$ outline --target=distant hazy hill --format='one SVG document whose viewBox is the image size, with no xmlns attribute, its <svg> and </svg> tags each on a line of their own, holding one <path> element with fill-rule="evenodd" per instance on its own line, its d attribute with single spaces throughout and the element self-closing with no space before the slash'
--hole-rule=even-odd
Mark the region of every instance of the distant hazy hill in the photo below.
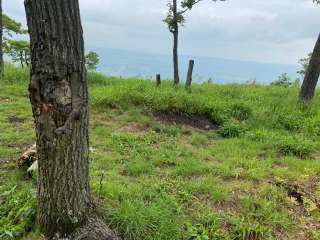
<svg viewBox="0 0 320 240">
<path fill-rule="evenodd" d="M 189 59 L 194 59 L 195 61 L 194 78 L 199 82 L 206 81 L 210 78 L 217 83 L 233 83 L 231 82 L 242 83 L 254 78 L 260 83 L 269 83 L 277 78 L 282 73 L 287 73 L 294 78 L 297 76 L 298 65 L 289 65 L 262 63 L 250 61 L 232 60 L 216 58 L 189 56 L 180 56 L 180 74 L 183 81 L 185 78 Z M 160 73 L 163 78 L 168 78 L 172 79 L 172 64 L 170 55 L 152 54 L 133 51 L 110 49 L 95 47 L 89 47 L 88 49 L 98 52 L 101 58 L 101 63 L 98 70 L 109 75 L 128 77 L 155 78 L 156 73 Z"/>
</svg>

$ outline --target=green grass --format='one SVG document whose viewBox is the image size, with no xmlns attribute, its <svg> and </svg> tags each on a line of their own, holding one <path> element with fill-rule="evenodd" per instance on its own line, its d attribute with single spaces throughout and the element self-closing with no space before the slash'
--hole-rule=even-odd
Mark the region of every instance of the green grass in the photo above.
<svg viewBox="0 0 320 240">
<path fill-rule="evenodd" d="M 91 123 L 91 183 L 94 194 L 100 198 L 102 211 L 105 215 L 108 224 L 127 240 L 200 240 L 211 239 L 215 240 L 296 239 L 320 239 L 315 225 L 320 221 L 319 210 L 315 205 L 315 199 L 320 200 L 320 160 L 319 156 L 320 120 L 320 108 L 319 91 L 311 106 L 297 106 L 298 89 L 272 86 L 196 84 L 187 92 L 183 86 L 173 87 L 171 82 L 165 82 L 158 89 L 153 82 L 134 79 L 124 80 L 106 77 L 96 73 L 90 73 Z M 28 99 L 27 82 L 28 71 L 9 65 L 5 75 L 6 83 L 0 85 L 0 204 L 0 239 L 11 239 L 11 235 L 18 239 L 38 239 L 39 235 L 34 221 L 36 208 L 35 181 L 25 177 L 23 171 L 15 169 L 15 161 L 24 149 L 35 141 L 30 104 Z M 218 126 L 218 130 L 202 131 L 186 126 L 160 124 L 150 113 L 161 111 L 206 116 Z M 306 192 L 304 206 L 298 206 L 295 200 L 288 197 L 288 189 L 277 184 L 295 185 Z M 13 117 L 17 117 L 19 122 L 9 121 Z"/>
</svg>

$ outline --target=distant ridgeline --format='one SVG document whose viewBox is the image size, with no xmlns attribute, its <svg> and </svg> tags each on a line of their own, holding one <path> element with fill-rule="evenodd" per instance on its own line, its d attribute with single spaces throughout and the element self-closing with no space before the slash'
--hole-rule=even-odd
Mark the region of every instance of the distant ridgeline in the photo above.
<svg viewBox="0 0 320 240">
<path fill-rule="evenodd" d="M 290 65 L 278 64 L 262 63 L 251 61 L 230 60 L 226 59 L 204 57 L 188 56 L 180 56 L 180 73 L 183 81 L 187 75 L 188 59 L 195 59 L 194 78 L 196 82 L 204 82 L 210 79 L 216 83 L 244 83 L 250 81 L 256 80 L 257 83 L 263 84 L 267 84 L 277 79 L 280 74 L 284 73 L 288 73 L 289 76 L 294 79 L 297 77 L 298 65 Z M 160 73 L 163 79 L 172 79 L 173 72 L 172 65 L 172 60 L 170 55 L 153 54 L 124 50 L 108 49 L 96 47 L 88 47 L 88 50 L 96 51 L 101 56 L 101 63 L 98 68 L 99 71 L 109 75 L 127 77 L 154 78 L 157 73 Z"/>
</svg>

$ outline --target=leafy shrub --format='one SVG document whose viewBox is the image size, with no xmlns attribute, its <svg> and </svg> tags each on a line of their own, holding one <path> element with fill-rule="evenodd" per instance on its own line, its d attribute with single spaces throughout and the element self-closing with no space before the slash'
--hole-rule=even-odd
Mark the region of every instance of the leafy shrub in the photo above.
<svg viewBox="0 0 320 240">
<path fill-rule="evenodd" d="M 247 120 L 252 114 L 252 109 L 249 107 L 242 104 L 235 104 L 231 106 L 231 113 L 232 117 L 233 117 L 238 120 L 241 121 Z"/>
<path fill-rule="evenodd" d="M 211 108 L 208 112 L 210 113 L 206 115 L 209 115 L 209 117 L 214 123 L 218 125 L 222 125 L 223 123 L 227 121 L 227 117 L 223 111 L 216 107 L 217 108 Z"/>
<path fill-rule="evenodd" d="M 24 68 L 15 66 L 14 64 L 9 63 L 5 63 L 4 74 L 4 78 L 5 80 L 10 82 L 11 83 L 17 83 L 28 82 L 28 81 L 30 77 L 30 69 L 27 67 Z"/>
<path fill-rule="evenodd" d="M 232 239 L 273 239 L 272 234 L 272 229 L 279 229 L 286 230 L 290 224 L 289 217 L 286 213 L 282 211 L 282 205 L 277 203 L 272 200 L 262 199 L 256 198 L 255 196 L 245 197 L 246 198 L 241 199 L 241 205 L 243 213 L 242 212 L 241 216 L 231 215 L 229 218 L 229 224 L 231 225 L 233 237 Z"/>
<path fill-rule="evenodd" d="M 35 192 L 25 191 L 18 191 L 16 185 L 1 194 L 0 197 L 0 239 L 10 239 L 18 237 L 21 237 L 28 232 L 30 232 L 34 225 L 36 214 L 36 201 Z"/>
<path fill-rule="evenodd" d="M 293 83 L 291 79 L 290 78 L 287 73 L 284 73 L 280 75 L 277 80 L 271 83 L 271 85 L 278 86 L 286 87 L 290 87 Z"/>
<path fill-rule="evenodd" d="M 202 134 L 194 134 L 191 139 L 190 141 L 190 145 L 191 144 L 194 146 L 199 146 L 197 147 L 202 146 L 208 144 L 209 141 L 207 136 Z"/>
<path fill-rule="evenodd" d="M 320 136 L 320 116 L 316 116 L 315 118 L 309 119 L 306 121 L 305 126 L 306 132 L 310 134 L 311 135 Z"/>
<path fill-rule="evenodd" d="M 246 126 L 242 123 L 235 121 L 230 120 L 230 121 L 227 122 L 223 124 L 219 131 L 222 136 L 225 137 L 229 137 L 233 138 L 234 137 L 238 137 L 245 133 L 247 130 Z"/>
<path fill-rule="evenodd" d="M 246 134 L 246 137 L 251 140 L 253 141 L 260 142 L 266 142 L 271 140 L 275 138 L 275 136 L 274 132 L 271 131 L 266 129 L 258 129 L 250 131 L 249 130 Z"/>
<path fill-rule="evenodd" d="M 204 226 L 201 224 L 192 225 L 191 223 L 186 223 L 186 239 L 188 239 L 193 240 L 191 239 L 200 240 L 209 240 L 209 233 L 210 229 L 208 227 Z"/>
<path fill-rule="evenodd" d="M 296 113 L 282 113 L 278 115 L 276 124 L 278 124 L 285 129 L 291 131 L 296 131 L 302 129 L 304 124 L 304 116 L 300 113 L 294 112 Z"/>
<path fill-rule="evenodd" d="M 160 126 L 160 129 L 159 127 L 160 132 L 170 137 L 174 137 L 178 136 L 181 132 L 182 131 L 180 127 L 174 126 L 176 125 L 171 126 L 167 125 L 169 126 Z"/>
<path fill-rule="evenodd" d="M 215 140 L 219 138 L 219 134 L 216 132 L 218 131 L 212 130 L 208 132 L 207 131 L 206 135 L 209 140 Z"/>
<path fill-rule="evenodd" d="M 308 140 L 299 137 L 286 136 L 288 137 L 284 137 L 276 142 L 276 147 L 279 152 L 285 155 L 293 155 L 299 157 L 303 159 L 311 156 L 311 154 L 315 152 L 315 145 L 312 141 Z"/>
</svg>

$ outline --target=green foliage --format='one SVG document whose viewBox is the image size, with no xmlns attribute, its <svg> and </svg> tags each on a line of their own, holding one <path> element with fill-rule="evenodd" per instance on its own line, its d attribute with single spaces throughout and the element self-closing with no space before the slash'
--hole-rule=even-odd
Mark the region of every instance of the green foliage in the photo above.
<svg viewBox="0 0 320 240">
<path fill-rule="evenodd" d="M 30 52 L 30 44 L 28 41 L 20 40 L 8 40 L 5 45 L 4 52 L 10 56 L 13 62 L 20 63 L 21 68 L 22 67 L 31 65 L 30 64 L 30 57 L 31 59 Z"/>
<path fill-rule="evenodd" d="M 300 78 L 304 79 L 306 72 L 308 68 L 309 64 L 312 54 L 313 53 L 309 53 L 308 56 L 299 60 L 299 64 L 301 65 L 301 71 L 300 69 L 297 73 L 302 77 Z"/>
<path fill-rule="evenodd" d="M 283 128 L 289 131 L 297 131 L 303 129 L 304 125 L 305 118 L 304 114 L 301 113 L 297 111 L 298 112 L 287 112 L 279 113 L 279 115 L 277 117 L 279 127 Z"/>
<path fill-rule="evenodd" d="M 196 224 L 195 226 L 189 223 L 186 224 L 187 234 L 187 239 L 192 240 L 209 240 L 209 229 L 206 227 L 200 224 Z"/>
<path fill-rule="evenodd" d="M 95 52 L 90 51 L 90 52 L 85 55 L 85 60 L 87 69 L 90 71 L 96 71 L 98 65 L 100 61 L 99 55 Z"/>
<path fill-rule="evenodd" d="M 194 6 L 195 5 L 201 1 L 203 0 L 182 0 L 181 3 L 181 7 L 184 9 L 192 10 L 192 9 Z M 212 0 L 210 1 L 214 1 L 214 2 L 218 0 Z M 226 1 L 224 0 L 219 0 L 222 1 Z"/>
<path fill-rule="evenodd" d="M 292 81 L 288 75 L 289 74 L 285 73 L 281 74 L 278 78 L 279 79 L 271 83 L 271 85 L 277 86 L 288 87 L 292 86 L 293 82 Z"/>
<path fill-rule="evenodd" d="M 167 15 L 166 17 L 163 21 L 167 24 L 169 31 L 173 33 L 177 31 L 179 26 L 183 26 L 184 22 L 185 24 L 185 19 L 184 15 L 187 11 L 191 11 L 194 6 L 198 3 L 202 1 L 203 0 L 176 0 L 180 3 L 181 9 L 177 9 L 179 8 L 178 5 L 176 10 L 175 7 L 173 3 L 171 2 L 173 0 L 170 0 L 170 1 L 167 5 L 169 10 Z M 213 2 L 218 1 L 216 0 L 212 0 Z M 226 1 L 224 0 L 219 0 L 222 1 Z"/>
<path fill-rule="evenodd" d="M 171 112 L 192 115 L 202 115 L 207 116 L 214 122 L 218 124 L 222 123 L 228 115 L 228 113 L 223 111 L 223 105 L 227 103 L 221 103 L 208 102 L 206 96 L 202 96 L 197 92 L 188 93 L 184 88 L 173 89 L 170 83 L 163 83 L 161 89 L 154 87 L 151 82 L 131 80 L 129 79 L 124 81 L 117 81 L 115 85 L 113 81 L 106 87 L 100 87 L 99 89 L 95 89 L 96 92 L 93 97 L 93 104 L 98 107 L 115 107 L 128 108 L 128 105 L 141 105 L 154 112 Z"/>
<path fill-rule="evenodd" d="M 25 29 L 23 29 L 22 24 L 16 21 L 5 14 L 3 14 L 2 17 L 3 24 L 4 30 L 4 32 L 7 36 L 12 37 L 12 34 L 26 34 L 27 32 L 27 30 Z"/>
<path fill-rule="evenodd" d="M 15 62 L 20 63 L 21 66 L 28 66 L 30 62 L 30 45 L 28 41 L 23 40 L 19 40 L 13 39 L 14 36 L 22 34 L 27 34 L 28 32 L 27 30 L 22 27 L 22 24 L 14 20 L 8 16 L 4 14 L 2 15 L 3 25 L 4 30 L 3 43 L 4 53 L 11 57 L 12 61 Z"/>
<path fill-rule="evenodd" d="M 311 156 L 315 151 L 316 150 L 315 145 L 312 141 L 301 138 L 297 136 L 291 137 L 293 136 L 286 136 L 288 137 L 283 137 L 276 143 L 276 147 L 279 152 L 285 155 L 294 155 L 300 158 L 307 158 Z"/>
<path fill-rule="evenodd" d="M 241 203 L 242 211 L 247 214 L 240 216 L 231 215 L 229 218 L 229 223 L 233 229 L 233 239 L 237 239 L 241 240 L 246 239 L 273 239 L 272 233 L 271 229 L 276 228 L 281 226 L 283 229 L 287 229 L 289 225 L 289 219 L 287 214 L 283 213 L 282 207 L 280 202 L 275 201 L 271 201 L 266 198 L 259 199 L 254 196 L 242 198 Z M 278 195 L 280 193 L 274 192 Z"/>
<path fill-rule="evenodd" d="M 316 115 L 315 117 L 309 119 L 304 122 L 305 129 L 304 130 L 309 134 L 315 136 L 320 136 L 320 115 Z"/>
<path fill-rule="evenodd" d="M 196 223 L 193 223 L 189 222 L 185 223 L 186 233 L 184 234 L 185 236 L 186 237 L 182 239 L 194 240 L 203 239 L 221 240 L 225 240 L 229 239 L 229 234 L 223 228 L 223 222 L 222 217 L 213 213 L 209 211 L 204 210 L 196 219 Z"/>
<path fill-rule="evenodd" d="M 222 127 L 221 127 L 219 131 L 222 136 L 225 137 L 238 137 L 244 134 L 247 130 L 247 128 L 245 124 L 237 121 L 231 120 L 229 121 L 224 123 Z"/>
<path fill-rule="evenodd" d="M 22 191 L 17 189 L 17 185 L 10 188 L 2 189 L 0 190 L 4 190 L 0 195 L 0 239 L 11 239 L 15 238 L 20 237 L 29 232 L 33 227 L 35 222 L 36 212 L 36 207 L 35 190 L 26 190 Z"/>
<path fill-rule="evenodd" d="M 209 141 L 207 136 L 202 134 L 194 134 L 191 139 L 190 141 L 190 145 L 191 144 L 194 146 L 203 146 L 207 144 L 208 144 Z"/>
<path fill-rule="evenodd" d="M 4 73 L 4 80 L 11 83 L 21 84 L 24 83 L 26 84 L 29 80 L 30 76 L 30 73 L 29 68 L 23 68 L 17 67 L 10 63 L 6 62 L 5 64 Z"/>
<path fill-rule="evenodd" d="M 183 26 L 185 19 L 182 13 L 183 12 L 178 11 L 175 13 L 173 9 L 173 5 L 172 3 L 168 3 L 169 13 L 168 11 L 167 17 L 162 21 L 165 23 L 166 23 L 170 32 L 173 33 L 176 31 L 177 31 L 178 25 Z"/>
<path fill-rule="evenodd" d="M 250 107 L 237 103 L 231 106 L 231 116 L 240 121 L 243 121 L 249 119 L 249 118 L 252 114 L 252 109 Z"/>
<path fill-rule="evenodd" d="M 276 240 L 285 235 L 299 239 L 301 235 L 318 239 L 317 229 L 309 229 L 318 223 L 318 212 L 315 208 L 315 200 L 319 199 L 319 187 L 314 187 L 320 172 L 318 156 L 319 142 L 319 100 L 306 107 L 301 107 L 296 104 L 297 89 L 277 86 L 194 84 L 190 92 L 181 87 L 172 88 L 172 83 L 165 81 L 158 89 L 153 82 L 134 79 L 123 80 L 89 71 L 88 76 L 90 93 L 91 115 L 90 143 L 92 147 L 90 167 L 91 187 L 94 195 L 99 196 L 99 202 L 109 226 L 117 231 L 123 239 L 160 240 L 179 239 L 183 240 L 206 239 L 221 240 L 242 239 Z M 35 193 L 36 186 L 33 180 L 27 179 L 22 171 L 16 169 L 14 163 L 21 153 L 21 149 L 34 143 L 33 123 L 27 89 L 30 69 L 7 64 L 5 75 L 6 83 L 0 86 L 0 216 L 1 234 L 6 234 L 6 239 L 12 232 L 19 238 L 31 231 L 24 239 L 40 239 L 34 227 Z M 181 114 L 206 116 L 226 133 L 223 138 L 217 130 L 206 131 L 176 124 L 163 124 L 151 115 L 155 112 L 173 112 Z M 294 199 L 289 199 L 287 190 L 273 183 L 276 178 L 289 185 L 298 185 L 299 189 L 311 191 L 312 197 L 303 196 L 305 201 L 304 206 L 297 206 Z M 11 122 L 12 117 L 19 118 L 20 122 Z M 9 179 L 12 174 L 17 174 L 21 177 Z"/>
<path fill-rule="evenodd" d="M 179 229 L 176 224 L 178 220 L 176 216 L 178 205 L 174 198 L 163 195 L 155 199 L 152 192 L 146 194 L 145 190 L 140 189 L 144 194 L 140 197 L 136 195 L 134 199 L 130 198 L 124 198 L 119 209 L 117 208 L 109 208 L 107 211 L 107 215 L 111 225 L 117 229 L 125 239 L 132 240 L 140 239 L 151 240 L 162 240 L 179 239 Z M 143 198 L 150 199 L 147 208 Z"/>
</svg>

